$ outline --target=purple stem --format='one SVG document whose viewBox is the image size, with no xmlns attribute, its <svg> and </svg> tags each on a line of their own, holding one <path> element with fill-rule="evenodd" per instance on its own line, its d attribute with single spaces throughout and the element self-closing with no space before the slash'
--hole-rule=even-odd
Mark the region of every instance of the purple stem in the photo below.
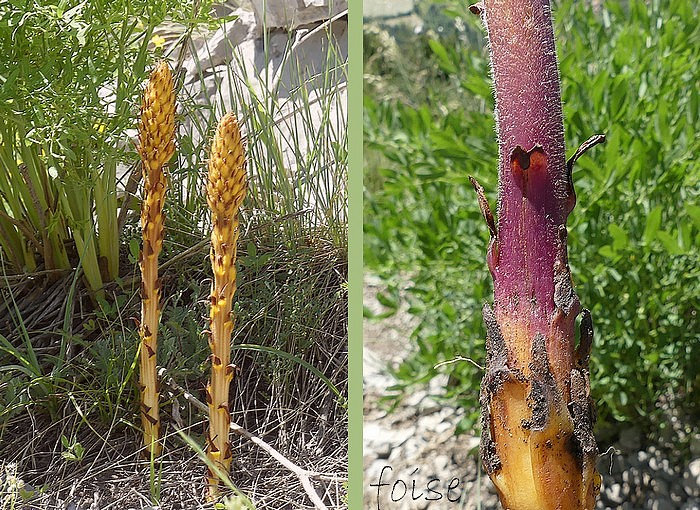
<svg viewBox="0 0 700 510">
<path fill-rule="evenodd" d="M 485 0 L 483 14 L 489 37 L 495 87 L 497 129 L 499 140 L 499 181 L 497 254 L 491 255 L 496 308 L 510 315 L 514 312 L 529 317 L 536 331 L 546 334 L 554 307 L 554 268 L 558 244 L 558 231 L 573 206 L 567 175 L 559 78 L 549 0 Z"/>
</svg>

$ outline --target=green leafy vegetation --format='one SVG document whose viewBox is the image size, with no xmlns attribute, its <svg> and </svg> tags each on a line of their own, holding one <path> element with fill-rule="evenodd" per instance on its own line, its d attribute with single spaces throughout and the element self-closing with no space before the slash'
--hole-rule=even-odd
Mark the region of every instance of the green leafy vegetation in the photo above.
<svg viewBox="0 0 700 510">
<path fill-rule="evenodd" d="M 48 270 L 72 268 L 71 258 L 77 254 L 90 289 L 101 292 L 102 286 L 119 275 L 119 236 L 117 218 L 117 164 L 134 160 L 125 131 L 136 123 L 133 113 L 152 56 L 147 50 L 154 30 L 167 17 L 184 22 L 192 17 L 192 4 L 168 0 L 160 2 L 60 2 L 56 4 L 37 2 L 8 2 L 0 5 L 0 53 L 3 57 L 0 67 L 0 162 L 2 170 L 0 180 L 0 246 L 13 272 L 32 271 L 38 266 Z"/>
<path fill-rule="evenodd" d="M 569 219 L 569 255 L 573 277 L 582 305 L 591 309 L 596 334 L 591 365 L 592 391 L 600 414 L 599 439 L 608 440 L 619 423 L 637 424 L 656 435 L 674 434 L 668 415 L 670 407 L 686 428 L 698 422 L 700 407 L 692 389 L 700 383 L 698 306 L 700 293 L 698 193 L 700 181 L 699 94 L 700 69 L 692 53 L 700 40 L 697 4 L 686 0 L 669 2 L 609 1 L 594 9 L 586 2 L 562 1 L 553 4 L 562 86 L 565 133 L 569 154 L 593 133 L 606 133 L 608 142 L 578 160 L 573 177 L 579 203 Z M 491 205 L 496 203 L 497 155 L 488 57 L 480 24 L 459 2 L 419 2 L 418 10 L 426 21 L 418 37 L 409 28 L 371 29 L 365 34 L 365 264 L 387 282 L 381 301 L 389 314 L 397 309 L 404 295 L 409 313 L 420 318 L 411 338 L 415 349 L 397 370 L 397 393 L 449 370 L 450 382 L 443 396 L 469 410 L 462 429 L 473 429 L 478 413 L 479 368 L 467 361 L 434 368 L 437 363 L 465 355 L 483 366 L 485 355 L 481 305 L 493 297 L 485 259 L 488 237 L 468 175 L 474 175 L 486 190 Z"/>
</svg>

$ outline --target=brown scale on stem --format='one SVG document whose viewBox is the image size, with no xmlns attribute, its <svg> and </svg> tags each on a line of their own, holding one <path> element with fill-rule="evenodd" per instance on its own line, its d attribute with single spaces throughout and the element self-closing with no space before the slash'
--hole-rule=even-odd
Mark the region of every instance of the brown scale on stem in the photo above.
<svg viewBox="0 0 700 510">
<path fill-rule="evenodd" d="M 140 378 L 141 410 L 144 444 L 148 452 L 155 457 L 161 453 L 159 406 L 159 391 L 156 370 L 157 335 L 160 312 L 161 285 L 158 276 L 158 257 L 162 247 L 164 226 L 163 207 L 167 185 L 165 167 L 175 152 L 175 94 L 171 72 L 167 62 L 161 62 L 152 72 L 144 93 L 139 124 L 139 142 L 138 151 L 142 160 L 143 188 L 143 198 L 141 211 L 142 249 L 139 255 L 139 263 L 142 275 L 141 290 L 141 323 L 139 329 L 141 341 L 139 374 Z"/>
<path fill-rule="evenodd" d="M 229 473 L 232 457 L 231 444 L 229 440 L 230 417 L 229 408 L 229 389 L 234 373 L 234 366 L 230 363 L 231 337 L 234 325 L 232 314 L 233 299 L 236 289 L 236 267 L 237 243 L 239 235 L 239 210 L 246 192 L 245 154 L 239 126 L 234 115 L 229 113 L 220 120 L 211 148 L 208 167 L 207 192 L 207 201 L 212 214 L 212 224 L 210 260 L 212 265 L 213 279 L 210 297 L 210 320 L 208 336 L 211 353 L 211 379 L 206 388 L 206 400 L 208 405 L 210 422 L 207 437 L 207 452 L 209 459 L 225 473 Z M 218 495 L 219 477 L 210 469 L 208 473 L 208 498 L 215 499 Z"/>
</svg>

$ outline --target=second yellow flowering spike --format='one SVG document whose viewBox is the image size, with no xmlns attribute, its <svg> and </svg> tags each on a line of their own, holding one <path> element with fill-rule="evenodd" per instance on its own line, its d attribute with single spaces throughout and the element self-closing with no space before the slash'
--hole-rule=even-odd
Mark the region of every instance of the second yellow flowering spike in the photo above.
<svg viewBox="0 0 700 510">
<path fill-rule="evenodd" d="M 210 256 L 214 278 L 211 288 L 209 342 L 212 364 L 210 381 L 206 389 L 210 423 L 207 439 L 207 452 L 210 460 L 224 472 L 229 473 L 232 456 L 229 434 L 230 423 L 229 402 L 229 389 L 235 368 L 230 362 L 230 342 L 233 329 L 233 319 L 231 315 L 233 297 L 236 290 L 236 269 L 235 265 L 239 232 L 239 218 L 238 213 L 246 192 L 246 179 L 245 156 L 240 130 L 235 116 L 229 113 L 220 120 L 211 148 L 208 170 L 207 191 L 207 201 L 212 214 L 211 252 Z M 208 480 L 210 500 L 218 496 L 219 477 L 209 469 Z"/>
</svg>

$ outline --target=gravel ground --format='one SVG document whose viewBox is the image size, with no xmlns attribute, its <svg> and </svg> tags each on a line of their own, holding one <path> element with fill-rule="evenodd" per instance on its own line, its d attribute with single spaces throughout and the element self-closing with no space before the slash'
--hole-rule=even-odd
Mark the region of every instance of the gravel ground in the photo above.
<svg viewBox="0 0 700 510">
<path fill-rule="evenodd" d="M 483 473 L 478 462 L 478 431 L 473 435 L 454 435 L 455 427 L 463 415 L 462 410 L 440 404 L 432 397 L 439 394 L 447 379 L 434 378 L 428 387 L 415 391 L 389 413 L 381 399 L 394 381 L 385 368 L 399 363 L 410 349 L 409 337 L 416 320 L 402 310 L 390 318 L 380 321 L 364 320 L 364 470 L 364 509 L 500 509 L 493 485 Z M 641 434 L 635 428 L 622 431 L 619 441 L 600 459 L 598 468 L 604 479 L 596 509 L 653 510 L 700 510 L 700 436 L 696 436 L 691 443 L 692 461 L 684 465 L 675 465 L 661 449 L 655 446 L 643 447 Z M 382 306 L 374 299 L 381 285 L 377 278 L 365 277 L 365 306 L 378 313 Z M 603 452 L 608 445 L 598 445 Z"/>
</svg>

